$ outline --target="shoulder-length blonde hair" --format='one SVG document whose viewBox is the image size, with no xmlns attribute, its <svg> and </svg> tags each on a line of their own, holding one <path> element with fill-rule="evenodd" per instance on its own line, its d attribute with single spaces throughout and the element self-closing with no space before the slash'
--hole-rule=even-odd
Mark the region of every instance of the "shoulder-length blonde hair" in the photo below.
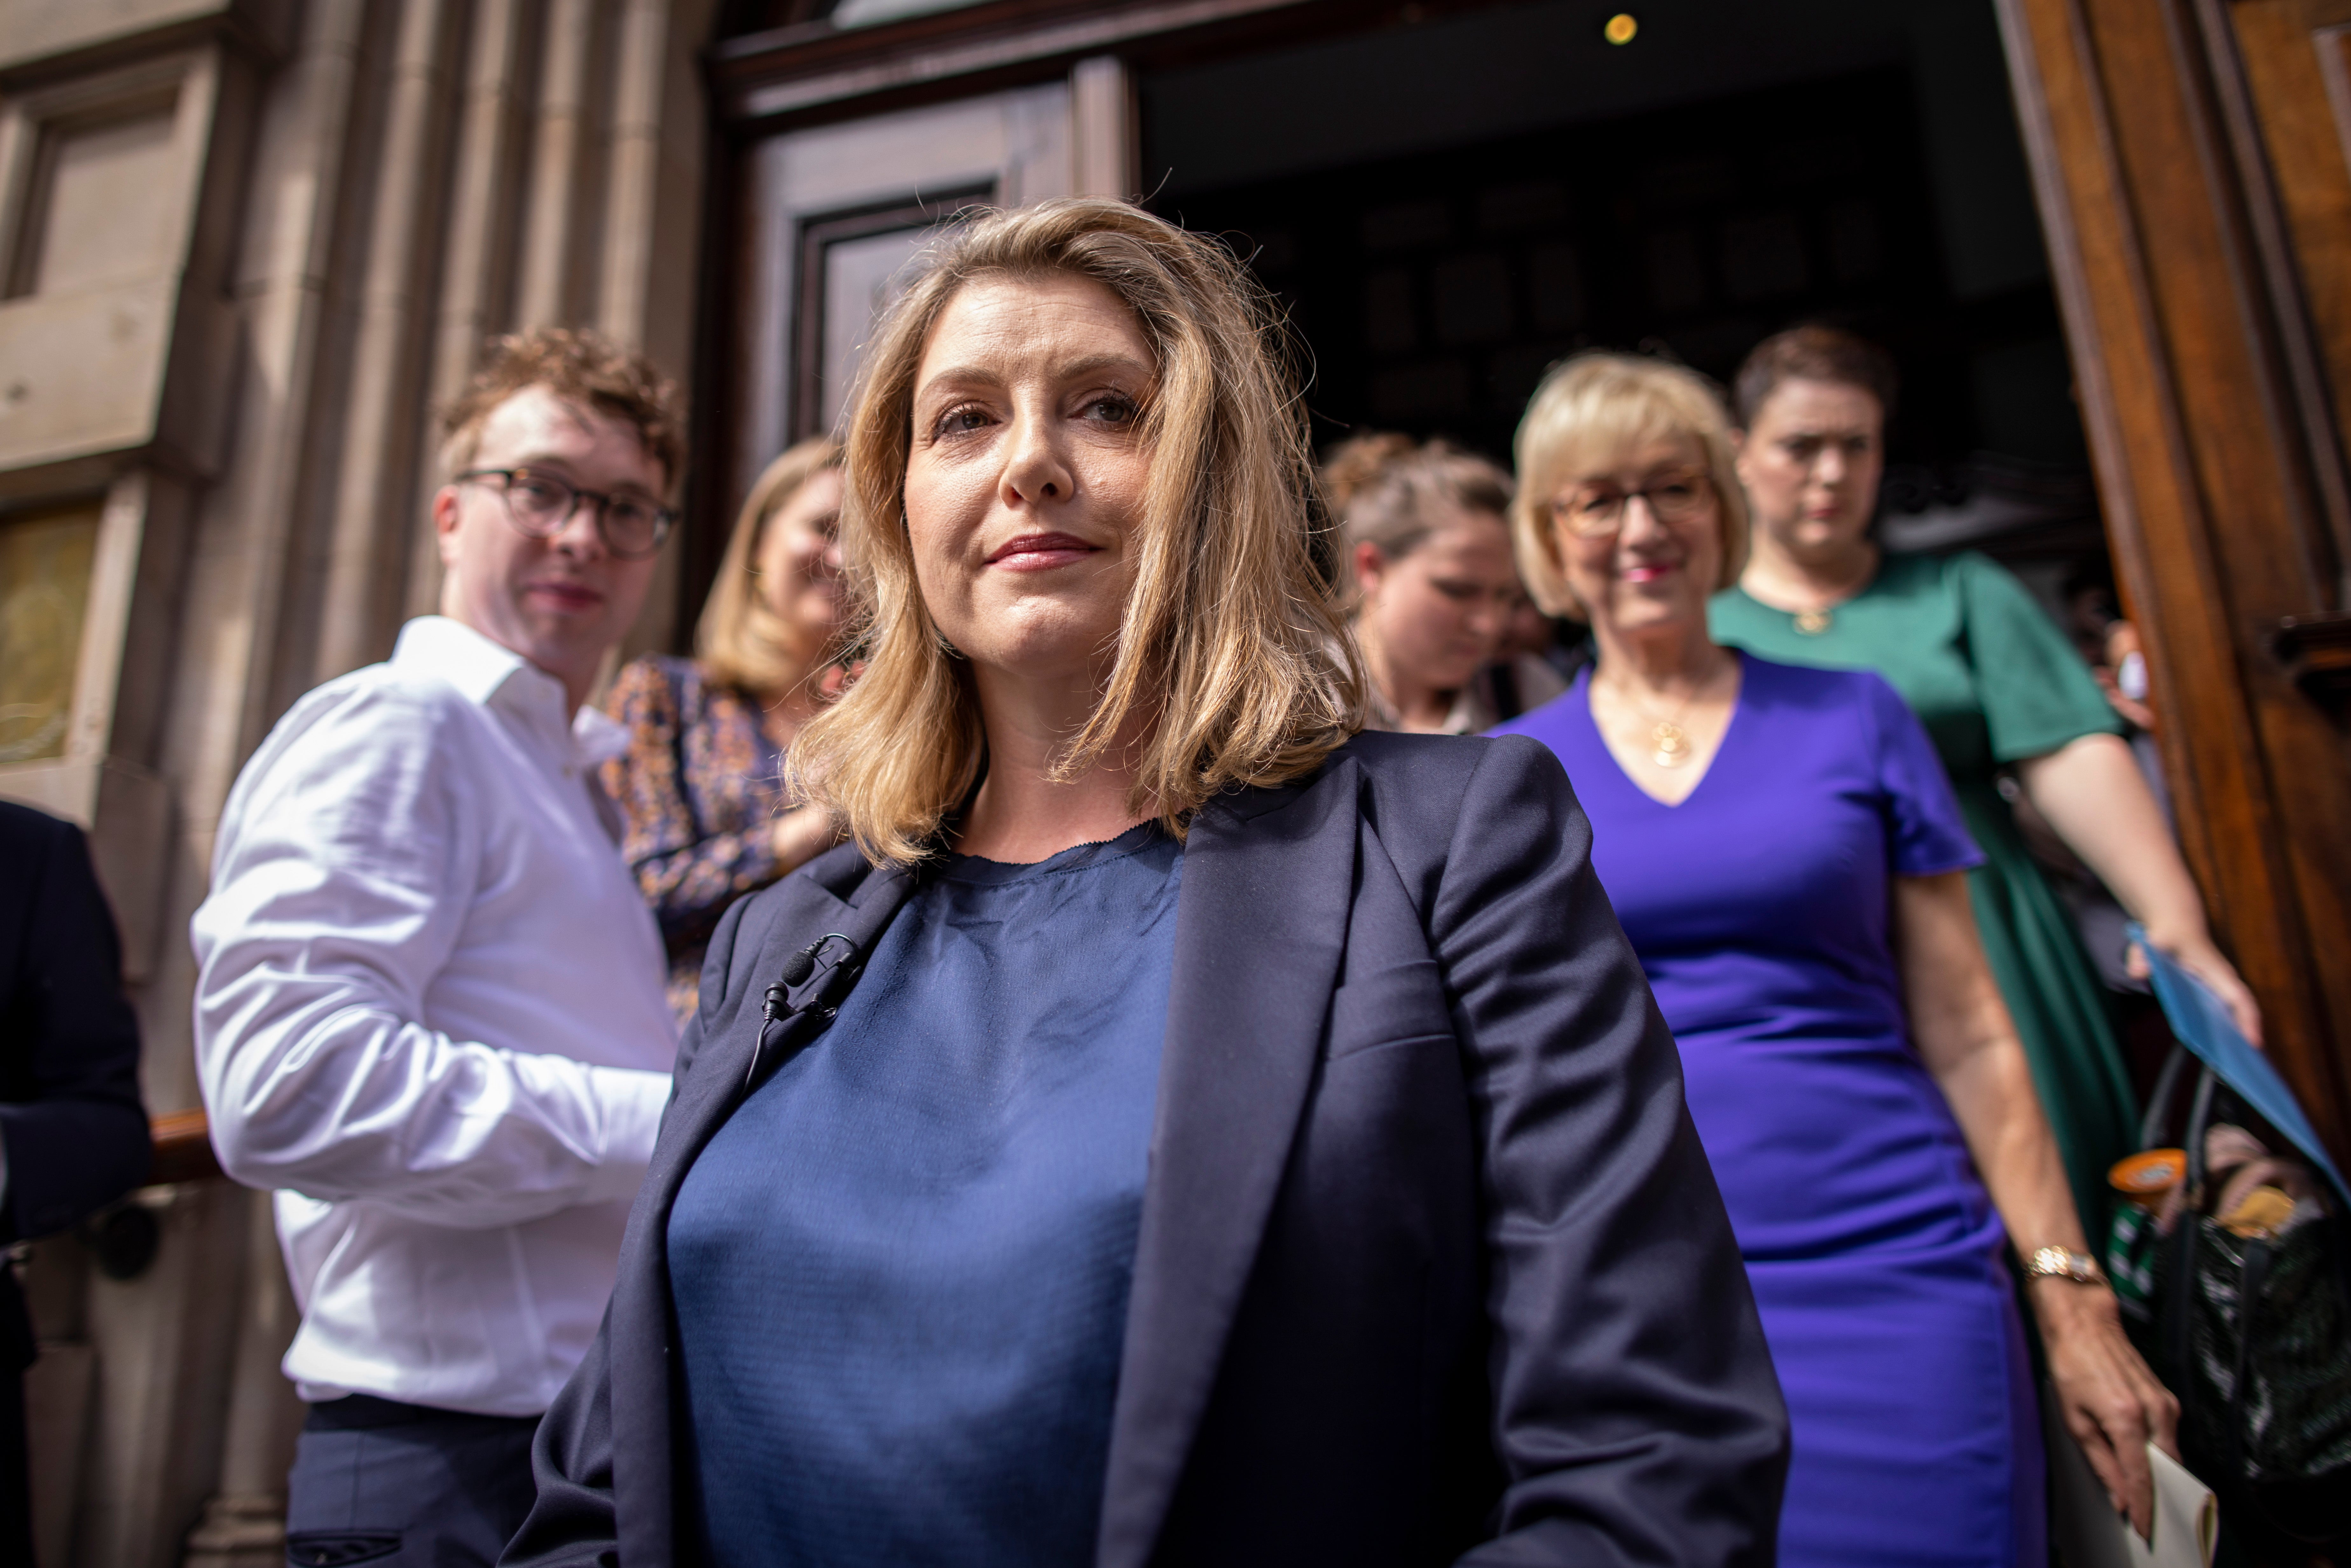
<svg viewBox="0 0 2351 1568">
<path fill-rule="evenodd" d="M 870 859 L 908 863 L 936 852 L 940 821 L 969 791 L 984 763 L 985 734 L 968 671 L 945 643 L 919 593 L 903 498 L 915 379 L 932 326 L 958 290 L 977 278 L 1077 277 L 1102 284 L 1129 308 L 1156 356 L 1157 379 L 1139 426 L 1152 462 L 1141 517 L 1128 537 L 1137 556 L 1112 668 L 1090 717 L 1058 761 L 1062 777 L 1080 772 L 1135 732 L 1130 806 L 1182 836 L 1198 807 L 1225 789 L 1279 783 L 1309 772 L 1363 725 L 1364 679 L 1337 605 L 1301 395 L 1275 349 L 1286 331 L 1262 291 L 1224 247 L 1117 200 L 1070 198 L 971 216 L 945 233 L 870 340 L 847 422 L 842 544 L 851 588 L 852 636 L 868 663 L 846 695 L 804 727 L 790 751 L 796 787 L 832 806 Z"/>
<path fill-rule="evenodd" d="M 1721 551 L 1716 591 L 1736 584 L 1748 557 L 1750 523 L 1748 502 L 1735 466 L 1736 451 L 1727 413 L 1713 386 L 1694 371 L 1661 360 L 1605 350 L 1576 355 L 1548 371 L 1534 394 L 1516 434 L 1515 456 L 1520 483 L 1510 517 L 1515 554 L 1530 593 L 1546 612 L 1581 617 L 1587 613 L 1569 587 L 1552 508 L 1561 488 L 1580 474 L 1607 467 L 1637 447 L 1662 440 L 1685 442 L 1698 449 L 1715 493 Z"/>
<path fill-rule="evenodd" d="M 780 455 L 762 472 L 741 508 L 696 628 L 695 654 L 706 681 L 761 695 L 784 691 L 802 682 L 830 649 L 811 643 L 803 632 L 777 615 L 759 589 L 758 559 L 768 526 L 814 476 L 839 465 L 840 448 L 831 438 L 819 436 L 803 441 Z"/>
</svg>

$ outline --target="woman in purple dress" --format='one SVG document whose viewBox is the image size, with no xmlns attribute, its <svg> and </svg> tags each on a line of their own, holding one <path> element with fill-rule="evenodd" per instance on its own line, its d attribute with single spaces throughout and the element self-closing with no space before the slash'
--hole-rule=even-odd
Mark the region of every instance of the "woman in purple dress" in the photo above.
<svg viewBox="0 0 2351 1568">
<path fill-rule="evenodd" d="M 1733 1220 L 1790 1408 L 1794 1448 L 1780 1536 L 1782 1564 L 2027 1564 L 2046 1559 L 2039 1416 L 2003 1245 L 2016 1246 L 2063 1416 L 2116 1499 L 2144 1526 L 2151 1503 L 2146 1442 L 2171 1448 L 2176 1406 L 2124 1339 L 2113 1298 L 2090 1258 L 2018 1040 L 1987 968 L 1969 909 L 1964 873 L 1979 861 L 1928 736 L 1877 675 L 1783 666 L 1716 646 L 1708 636 L 1708 597 L 1739 576 L 1747 521 L 1720 404 L 1695 374 L 1658 361 L 1591 353 L 1556 369 L 1538 392 L 1520 432 L 1516 540 L 1523 576 L 1543 608 L 1589 619 L 1600 657 L 1564 697 L 1504 727 L 1541 739 L 1563 759 L 1594 828 L 1593 859 L 1682 1051 L 1687 1102 Z"/>
</svg>

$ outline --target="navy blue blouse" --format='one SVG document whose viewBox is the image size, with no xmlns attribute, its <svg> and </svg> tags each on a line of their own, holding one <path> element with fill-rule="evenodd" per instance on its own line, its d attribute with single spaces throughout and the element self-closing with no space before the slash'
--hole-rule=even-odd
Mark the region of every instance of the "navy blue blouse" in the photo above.
<svg viewBox="0 0 2351 1568">
<path fill-rule="evenodd" d="M 668 1226 L 669 1260 L 701 1530 L 710 1561 L 722 1565 L 1077 1564 L 1092 1561 L 1167 1007 L 1182 847 L 1152 823 L 1104 843 L 1078 847 L 1030 866 L 956 856 L 930 874 L 893 923 L 831 1029 L 775 1073 L 716 1134 L 683 1182 Z"/>
</svg>

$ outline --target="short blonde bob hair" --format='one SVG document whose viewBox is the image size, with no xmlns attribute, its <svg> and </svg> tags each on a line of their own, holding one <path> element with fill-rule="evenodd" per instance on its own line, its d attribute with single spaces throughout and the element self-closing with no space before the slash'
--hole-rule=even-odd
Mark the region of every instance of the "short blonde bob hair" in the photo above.
<svg viewBox="0 0 2351 1568">
<path fill-rule="evenodd" d="M 1335 598 L 1302 402 L 1277 348 L 1286 331 L 1263 292 L 1224 247 L 1117 200 L 1070 198 L 972 215 L 950 228 L 923 258 L 911 286 L 873 330 L 846 422 L 842 536 L 855 642 L 867 664 L 844 697 L 805 727 L 789 753 L 795 787 L 832 807 L 870 860 L 907 863 L 937 852 L 941 821 L 962 802 L 985 766 L 985 735 L 968 668 L 945 642 L 921 599 L 904 507 L 915 379 L 932 327 L 957 291 L 976 279 L 1073 277 L 1100 282 L 1130 308 L 1156 357 L 1158 379 L 1138 426 L 1153 461 L 1141 516 L 1128 537 L 1135 558 L 1113 665 L 1087 724 L 1070 740 L 1057 768 L 1071 777 L 1136 730 L 1131 807 L 1184 835 L 1193 812 L 1218 791 L 1285 781 L 1309 772 L 1363 725 L 1364 681 Z"/>
<path fill-rule="evenodd" d="M 777 615 L 759 589 L 758 560 L 768 527 L 811 478 L 840 465 L 840 447 L 827 436 L 802 441 L 776 458 L 760 475 L 740 511 L 695 631 L 695 653 L 706 681 L 756 694 L 778 694 L 799 685 L 831 649 L 810 644 L 806 635 Z"/>
<path fill-rule="evenodd" d="M 1715 591 L 1738 582 L 1749 553 L 1750 518 L 1748 501 L 1737 474 L 1732 430 L 1719 396 L 1710 382 L 1693 371 L 1658 359 L 1604 351 L 1578 354 L 1551 370 L 1540 384 L 1517 431 L 1514 454 L 1520 485 L 1510 517 L 1518 564 L 1531 596 L 1546 612 L 1583 617 L 1588 613 L 1569 587 L 1552 506 L 1564 487 L 1621 461 L 1635 448 L 1658 441 L 1686 442 L 1699 454 L 1716 496 L 1721 555 Z"/>
</svg>

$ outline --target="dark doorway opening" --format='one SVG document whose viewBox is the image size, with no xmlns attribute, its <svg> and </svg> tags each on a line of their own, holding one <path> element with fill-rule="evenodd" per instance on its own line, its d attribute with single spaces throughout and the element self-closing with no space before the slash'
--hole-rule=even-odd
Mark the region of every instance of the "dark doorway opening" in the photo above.
<svg viewBox="0 0 2351 1568">
<path fill-rule="evenodd" d="M 2013 570 L 2091 662 L 2103 663 L 2116 603 L 2111 568 L 1991 0 L 1910 0 L 1903 6 L 1805 0 L 1735 10 L 1714 0 L 1640 0 L 1636 41 L 1612 47 L 1602 32 L 1609 9 L 1538 4 L 1144 79 L 1144 170 L 1155 209 L 1195 230 L 1222 235 L 1282 303 L 1311 368 L 1308 399 L 1318 448 L 1368 430 L 1447 436 L 1508 464 L 1520 415 L 1547 367 L 1589 347 L 1661 353 L 1727 383 L 1759 340 L 1800 321 L 1843 325 L 1889 348 L 1902 370 L 1878 537 L 1899 550 L 1983 549 Z M 2126 1007 L 2138 1059 L 2160 1061 L 2160 1025 L 2149 1005 Z M 1563 668 L 1580 661 L 1583 629 L 1560 622 L 1552 655 Z"/>
<path fill-rule="evenodd" d="M 1317 445 L 1367 429 L 1447 435 L 1505 461 L 1520 412 L 1545 367 L 1588 346 L 1659 351 L 1726 382 L 1757 340 L 1799 320 L 1834 321 L 1884 342 L 1900 361 L 1906 389 L 1890 436 L 1886 537 L 1900 548 L 1983 548 L 2015 567 L 2061 617 L 2067 585 L 2105 571 L 2103 534 L 1990 0 L 1921 0 L 1907 8 L 1810 0 L 1773 8 L 1769 27 L 1718 5 L 1665 0 L 1641 8 L 1638 40 L 1612 49 L 1591 6 L 1538 4 L 1144 79 L 1144 170 L 1156 211 L 1228 239 L 1285 304 L 1311 361 Z"/>
<path fill-rule="evenodd" d="M 1505 457 L 1522 407 L 1548 364 L 1587 346 L 1637 348 L 1667 354 L 1725 382 L 1755 342 L 1792 320 L 1832 320 L 1868 334 L 1896 352 L 1908 382 L 1893 455 L 1910 462 L 1952 462 L 1989 444 L 1971 394 L 1971 361 L 1989 344 L 2045 344 L 2059 333 L 2053 302 L 2044 287 L 1961 302 L 1948 288 L 1904 71 L 1881 70 L 1247 186 L 1179 196 L 1164 204 L 1187 226 L 1225 234 L 1284 301 L 1313 357 L 1312 408 L 1326 440 L 1365 427 L 1444 434 Z M 2046 456 L 2078 444 L 2078 426 L 2068 411 L 2032 444 Z"/>
</svg>

